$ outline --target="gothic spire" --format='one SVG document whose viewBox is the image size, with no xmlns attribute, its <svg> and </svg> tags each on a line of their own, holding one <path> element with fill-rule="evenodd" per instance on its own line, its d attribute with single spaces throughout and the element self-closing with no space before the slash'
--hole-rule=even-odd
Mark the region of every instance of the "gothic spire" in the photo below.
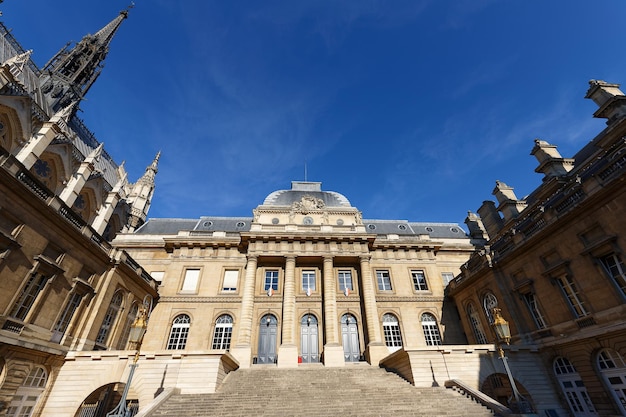
<svg viewBox="0 0 626 417">
<path fill-rule="evenodd" d="M 155 189 L 155 177 L 158 170 L 158 163 L 161 151 L 159 151 L 151 164 L 146 169 L 144 174 L 132 187 L 127 199 L 131 207 L 130 214 L 124 230 L 131 232 L 140 226 L 145 222 L 151 204 L 151 200 Z"/>
<path fill-rule="evenodd" d="M 71 48 L 69 43 L 56 54 L 46 65 L 43 69 L 41 77 L 42 83 L 42 89 L 52 109 L 56 111 L 73 101 L 82 99 L 100 74 L 104 65 L 104 61 L 109 50 L 109 44 L 122 23 L 128 16 L 128 9 L 122 11 L 109 23 L 93 35 L 89 34 Z"/>
</svg>

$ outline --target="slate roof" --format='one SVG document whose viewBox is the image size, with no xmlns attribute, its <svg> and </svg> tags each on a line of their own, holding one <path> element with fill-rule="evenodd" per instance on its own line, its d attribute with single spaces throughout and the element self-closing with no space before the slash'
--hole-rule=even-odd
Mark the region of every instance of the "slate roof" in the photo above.
<svg viewBox="0 0 626 417">
<path fill-rule="evenodd" d="M 134 233 L 142 235 L 176 235 L 180 231 L 203 231 L 244 232 L 249 231 L 252 217 L 217 217 L 205 216 L 198 219 L 174 219 L 162 218 L 150 219 Z M 440 223 L 410 222 L 403 220 L 371 220 L 365 219 L 363 221 L 367 233 L 381 235 L 396 234 L 400 236 L 414 236 L 426 234 L 435 239 L 450 238 L 467 238 L 466 234 L 462 227 L 455 223 Z"/>
</svg>

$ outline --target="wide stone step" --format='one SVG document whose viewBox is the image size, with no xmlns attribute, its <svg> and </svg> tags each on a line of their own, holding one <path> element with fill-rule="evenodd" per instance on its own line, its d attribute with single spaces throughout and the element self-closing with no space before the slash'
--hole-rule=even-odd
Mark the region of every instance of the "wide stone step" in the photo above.
<svg viewBox="0 0 626 417">
<path fill-rule="evenodd" d="M 489 410 L 451 390 L 440 387 L 418 388 L 411 385 L 399 377 L 382 369 L 362 366 L 351 368 L 330 368 L 316 367 L 312 368 L 282 369 L 271 367 L 259 367 L 231 372 L 215 394 L 176 395 L 170 398 L 153 416 L 199 417 L 218 416 L 228 417 L 261 416 L 291 416 L 320 417 L 324 416 L 397 417 L 407 416 L 440 417 L 493 416 Z"/>
</svg>

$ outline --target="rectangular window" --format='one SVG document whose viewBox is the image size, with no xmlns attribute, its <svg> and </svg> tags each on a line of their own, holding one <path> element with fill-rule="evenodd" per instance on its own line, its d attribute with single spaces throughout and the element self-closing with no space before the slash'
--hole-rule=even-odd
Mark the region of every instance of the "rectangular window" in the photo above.
<svg viewBox="0 0 626 417">
<path fill-rule="evenodd" d="M 39 293 L 43 288 L 48 279 L 49 278 L 38 272 L 36 272 L 31 274 L 30 278 L 24 287 L 20 296 L 17 300 L 9 316 L 22 320 L 24 320 L 35 301 L 35 300 Z"/>
<path fill-rule="evenodd" d="M 267 270 L 265 273 L 265 277 L 264 290 L 267 291 L 270 289 L 277 291 L 278 289 L 278 270 Z"/>
<path fill-rule="evenodd" d="M 570 277 L 564 276 L 557 279 L 557 281 L 569 305 L 573 311 L 577 318 L 582 317 L 588 315 L 583 303 L 579 296 L 579 294 L 574 282 Z"/>
<path fill-rule="evenodd" d="M 52 342 L 59 342 L 66 330 L 75 312 L 79 305 L 82 297 L 79 293 L 74 293 L 63 311 L 56 324 L 53 331 L 53 335 Z"/>
<path fill-rule="evenodd" d="M 389 271 L 387 270 L 377 270 L 376 273 L 377 278 L 378 288 L 381 291 L 391 291 L 392 289 Z"/>
<path fill-rule="evenodd" d="M 181 290 L 183 292 L 196 292 L 197 290 L 200 274 L 200 269 L 186 269 L 182 287 Z"/>
<path fill-rule="evenodd" d="M 615 254 L 611 254 L 600 259 L 600 261 L 609 277 L 612 278 L 617 287 L 622 291 L 622 295 L 626 295 L 626 269 L 619 255 Z"/>
<path fill-rule="evenodd" d="M 350 270 L 339 270 L 338 273 L 339 288 L 341 292 L 343 292 L 347 289 L 353 292 L 353 288 L 352 275 Z"/>
<path fill-rule="evenodd" d="M 424 271 L 420 270 L 412 270 L 411 273 L 415 292 L 416 291 L 427 291 L 428 287 Z"/>
<path fill-rule="evenodd" d="M 448 285 L 454 278 L 454 274 L 450 272 L 442 272 L 442 278 L 444 287 Z"/>
<path fill-rule="evenodd" d="M 538 329 L 545 329 L 547 326 L 539 308 L 538 302 L 535 294 L 531 293 L 524 293 L 523 296 L 525 302 Z"/>
<path fill-rule="evenodd" d="M 316 276 L 315 271 L 311 270 L 305 270 L 307 271 L 302 271 L 302 290 L 305 291 L 309 290 L 314 291 L 316 290 Z"/>
<path fill-rule="evenodd" d="M 227 292 L 233 292 L 237 290 L 237 287 L 239 275 L 239 270 L 226 270 L 224 273 L 224 278 L 222 291 Z"/>
<path fill-rule="evenodd" d="M 154 271 L 150 273 L 151 277 L 160 284 L 162 283 L 164 276 L 165 271 Z"/>
</svg>

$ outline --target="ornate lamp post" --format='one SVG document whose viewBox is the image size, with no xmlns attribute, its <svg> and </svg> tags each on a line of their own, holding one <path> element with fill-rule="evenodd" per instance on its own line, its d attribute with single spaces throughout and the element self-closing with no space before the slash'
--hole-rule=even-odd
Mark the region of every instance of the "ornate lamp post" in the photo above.
<svg viewBox="0 0 626 417">
<path fill-rule="evenodd" d="M 105 416 L 107 417 L 128 417 L 131 415 L 131 411 L 127 406 L 126 402 L 128 393 L 137 364 L 140 354 L 140 350 L 144 335 L 145 335 L 149 318 L 152 308 L 152 297 L 147 294 L 143 301 L 142 305 L 138 311 L 137 316 L 131 327 L 129 335 L 129 342 L 135 346 L 136 351 L 130 369 L 128 379 L 123 391 L 120 401 L 116 407 Z"/>
<path fill-rule="evenodd" d="M 509 344 L 511 339 L 509 323 L 502 317 L 500 308 L 496 307 L 492 309 L 493 320 L 492 325 L 498 339 L 496 343 L 499 356 L 502 361 L 510 383 L 513 392 L 514 400 L 513 408 L 517 408 L 519 412 L 532 412 L 531 406 L 528 402 L 519 392 L 508 364 L 508 359 L 505 355 L 502 347 L 502 343 Z"/>
</svg>

